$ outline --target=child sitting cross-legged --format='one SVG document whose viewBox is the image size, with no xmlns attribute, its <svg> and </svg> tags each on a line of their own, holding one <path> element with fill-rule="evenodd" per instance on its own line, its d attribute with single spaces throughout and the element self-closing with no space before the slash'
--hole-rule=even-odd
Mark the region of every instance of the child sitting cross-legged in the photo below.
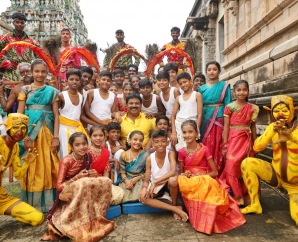
<svg viewBox="0 0 298 242">
<path fill-rule="evenodd" d="M 111 177 L 114 182 L 118 181 L 117 180 L 119 168 L 119 162 L 122 152 L 126 150 L 126 145 L 121 142 L 120 139 L 121 127 L 118 123 L 114 122 L 109 122 L 106 128 L 107 136 L 108 140 L 107 138 L 106 144 L 107 148 L 110 152 L 109 162 L 111 166 Z"/>
<path fill-rule="evenodd" d="M 146 160 L 146 166 L 145 179 L 141 191 L 139 195 L 139 201 L 144 204 L 153 207 L 162 209 L 172 211 L 176 220 L 182 219 L 185 223 L 188 219 L 188 215 L 183 211 L 181 206 L 177 206 L 178 194 L 179 191 L 178 186 L 177 177 L 175 177 L 176 173 L 176 166 L 175 153 L 166 149 L 169 143 L 167 133 L 165 130 L 155 130 L 151 136 L 152 142 L 155 152 L 150 155 Z M 163 202 L 157 199 L 163 197 L 166 192 L 171 195 L 172 205 Z M 151 183 L 149 184 L 150 176 L 151 178 Z"/>
</svg>

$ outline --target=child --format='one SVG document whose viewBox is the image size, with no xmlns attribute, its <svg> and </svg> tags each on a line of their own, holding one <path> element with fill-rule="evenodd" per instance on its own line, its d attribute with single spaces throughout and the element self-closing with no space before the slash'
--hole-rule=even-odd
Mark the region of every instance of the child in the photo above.
<svg viewBox="0 0 298 242">
<path fill-rule="evenodd" d="M 235 200 L 230 197 L 224 187 L 221 185 L 214 179 L 218 174 L 214 161 L 207 147 L 200 143 L 197 143 L 198 131 L 197 123 L 193 120 L 188 120 L 182 123 L 181 128 L 183 133 L 183 137 L 186 142 L 186 146 L 178 151 L 178 160 L 180 164 L 180 174 L 178 178 L 179 189 L 181 193 L 183 200 L 189 215 L 190 224 L 198 231 L 208 234 L 225 232 L 235 228 L 245 223 L 245 219 L 241 213 Z"/>
<path fill-rule="evenodd" d="M 122 93 L 123 93 L 121 98 L 117 98 L 117 102 L 118 108 L 120 112 L 121 116 L 125 114 L 127 111 L 126 101 L 126 97 L 131 94 L 134 93 L 134 87 L 131 82 L 126 82 L 122 87 Z"/>
<path fill-rule="evenodd" d="M 139 86 L 142 99 L 142 105 L 141 112 L 145 113 L 146 118 L 152 120 L 155 124 L 155 118 L 161 115 L 165 114 L 163 105 L 161 101 L 160 97 L 155 94 L 152 94 L 152 84 L 151 80 L 147 79 L 144 79 L 140 81 Z"/>
<path fill-rule="evenodd" d="M 98 75 L 98 71 L 96 67 L 94 66 L 89 66 L 89 68 L 91 68 L 93 72 L 93 75 L 90 82 L 86 87 L 86 90 L 93 89 L 97 88 L 97 82 L 99 77 Z"/>
<path fill-rule="evenodd" d="M 185 146 L 185 143 L 182 136 L 181 125 L 184 121 L 189 120 L 195 120 L 199 128 L 202 121 L 202 98 L 201 94 L 194 91 L 192 87 L 193 83 L 190 76 L 187 72 L 183 72 L 177 76 L 177 81 L 184 93 L 176 98 L 171 118 L 172 122 L 172 134 L 171 138 L 173 145 L 176 145 L 176 149 L 177 151 L 181 148 Z"/>
<path fill-rule="evenodd" d="M 256 138 L 256 123 L 255 123 L 259 110 L 258 106 L 247 102 L 249 93 L 249 85 L 247 81 L 243 80 L 238 80 L 233 87 L 234 96 L 237 97 L 235 101 L 227 105 L 224 110 L 224 119 L 223 142 L 223 154 L 225 157 L 225 166 L 222 174 L 221 179 L 225 180 L 227 185 L 229 185 L 233 192 L 234 198 L 239 201 L 242 206 L 244 203 L 244 195 L 247 195 L 247 190 L 241 178 L 241 168 L 240 170 L 241 162 L 248 156 L 254 157 L 254 154 L 252 146 Z M 245 190 L 241 189 L 245 187 Z"/>
<path fill-rule="evenodd" d="M 179 190 L 178 189 L 177 177 L 175 177 L 176 173 L 176 157 L 175 153 L 166 149 L 169 143 L 166 130 L 157 130 L 152 133 L 151 137 L 152 141 L 152 145 L 155 150 L 146 160 L 146 166 L 145 179 L 139 197 L 140 202 L 146 205 L 153 207 L 167 210 L 172 211 L 176 220 L 182 219 L 185 223 L 188 219 L 188 215 L 183 211 L 181 206 L 177 206 L 178 194 Z M 171 194 L 172 205 L 163 202 L 156 199 L 163 197 L 165 193 Z M 151 182 L 149 185 L 150 176 L 151 178 Z"/>
<path fill-rule="evenodd" d="M 116 69 L 113 73 L 114 77 L 114 81 L 118 88 L 117 97 L 118 98 L 122 98 L 123 96 L 122 88 L 124 80 L 125 80 L 125 76 L 124 71 L 120 69 Z"/>
<path fill-rule="evenodd" d="M 223 162 L 223 158 L 221 150 L 222 142 L 222 133 L 224 125 L 224 120 L 223 116 L 224 112 L 224 107 L 232 101 L 231 91 L 228 83 L 219 80 L 220 71 L 220 67 L 219 62 L 213 61 L 206 64 L 206 72 L 209 79 L 208 83 L 201 86 L 198 91 L 202 94 L 202 99 L 204 104 L 203 111 L 204 114 L 200 131 L 202 139 L 202 143 L 208 147 L 213 157 L 215 163 L 220 175 L 224 166 Z"/>
<path fill-rule="evenodd" d="M 83 101 L 83 97 L 78 91 L 78 89 L 81 84 L 81 71 L 74 69 L 70 69 L 72 70 L 67 71 L 66 75 L 68 87 L 69 87 L 67 91 L 64 91 L 58 94 L 59 102 L 59 113 L 60 113 L 59 117 L 60 123 L 59 134 L 60 148 L 59 153 L 60 159 L 62 159 L 69 154 L 70 150 L 70 146 L 68 145 L 68 141 L 71 135 L 76 132 L 83 132 L 87 135 L 83 126 L 79 119 L 83 116 L 82 111 Z M 84 117 L 85 122 L 86 121 L 87 117 Z"/>
<path fill-rule="evenodd" d="M 139 87 L 140 89 L 139 84 L 141 80 L 141 78 L 137 75 L 131 75 L 129 80 L 131 80 L 129 81 L 133 84 L 135 92 L 135 93 L 139 94 L 140 92 Z"/>
<path fill-rule="evenodd" d="M 176 80 L 178 72 L 178 66 L 174 63 L 167 63 L 164 67 L 164 71 L 167 72 L 168 72 L 170 79 L 169 78 L 169 83 L 170 87 L 179 87 L 177 83 L 177 80 Z"/>
<path fill-rule="evenodd" d="M 126 147 L 120 140 L 121 127 L 118 123 L 114 122 L 110 122 L 107 126 L 106 130 L 108 139 L 106 142 L 107 147 L 110 152 L 109 163 L 113 166 L 112 171 L 113 174 L 111 176 L 115 183 L 117 181 L 119 166 L 120 157 L 123 151 L 126 150 Z"/>
<path fill-rule="evenodd" d="M 158 87 L 161 89 L 160 96 L 162 102 L 166 111 L 166 116 L 170 119 L 172 114 L 173 106 L 174 108 L 175 99 L 180 93 L 178 89 L 174 87 L 170 87 L 169 84 L 169 74 L 166 72 L 159 72 L 156 77 Z"/>
<path fill-rule="evenodd" d="M 171 137 L 171 132 L 169 118 L 166 116 L 162 115 L 156 118 L 156 129 L 158 129 L 166 131 L 168 135 L 168 140 L 170 141 L 169 137 Z M 167 150 L 171 150 L 175 152 L 175 149 L 172 148 L 172 144 L 170 142 L 168 146 L 167 145 Z"/>
<path fill-rule="evenodd" d="M 146 147 L 142 152 L 142 144 L 144 139 L 144 135 L 141 131 L 135 130 L 129 134 L 127 139 L 128 147 L 127 151 L 122 152 L 120 160 L 120 171 L 119 169 L 120 176 L 115 184 L 120 186 L 124 191 L 124 196 L 122 202 L 123 203 L 137 201 L 140 192 L 142 188 L 144 177 L 144 172 L 147 158 L 150 154 L 148 150 L 149 150 L 151 145 L 148 141 Z"/>
<path fill-rule="evenodd" d="M 45 85 L 45 80 L 47 76 L 47 67 L 43 60 L 37 59 L 32 62 L 31 67 L 31 74 L 34 80 L 32 84 L 21 87 L 20 93 L 18 97 L 19 102 L 18 113 L 25 113 L 25 115 L 29 116 L 29 124 L 32 125 L 28 129 L 28 136 L 23 140 L 25 149 L 36 149 L 38 154 L 35 161 L 29 164 L 29 167 L 26 174 L 21 180 L 21 194 L 22 200 L 28 203 L 43 212 L 48 212 L 52 206 L 55 198 L 56 192 L 57 172 L 59 161 L 57 150 L 59 143 L 59 139 L 58 135 L 59 129 L 58 95 L 59 91 L 53 87 Z M 20 157 L 24 156 L 23 152 Z"/>
<path fill-rule="evenodd" d="M 99 89 L 93 89 L 88 92 L 87 100 L 84 107 L 85 112 L 88 117 L 95 123 L 92 124 L 99 124 L 105 127 L 112 119 L 112 117 L 118 121 L 122 120 L 119 114 L 118 114 L 117 99 L 114 93 L 112 93 L 109 89 L 111 85 L 112 79 L 112 74 L 107 71 L 102 71 L 100 74 Z M 91 125 L 88 126 L 91 128 Z"/>
<path fill-rule="evenodd" d="M 198 91 L 198 88 L 206 83 L 206 78 L 204 74 L 200 73 L 199 73 L 195 75 L 194 78 L 194 82 L 193 89 L 194 91 Z"/>
<path fill-rule="evenodd" d="M 93 74 L 94 76 L 93 69 L 90 67 L 83 67 L 82 70 L 82 77 L 81 77 L 83 81 L 84 89 L 86 91 L 92 89 L 94 89 L 95 88 L 93 83 L 90 82 L 92 82 Z"/>
<path fill-rule="evenodd" d="M 109 91 L 113 92 L 117 97 L 118 88 L 116 84 L 114 83 L 112 83 L 109 89 Z"/>
</svg>

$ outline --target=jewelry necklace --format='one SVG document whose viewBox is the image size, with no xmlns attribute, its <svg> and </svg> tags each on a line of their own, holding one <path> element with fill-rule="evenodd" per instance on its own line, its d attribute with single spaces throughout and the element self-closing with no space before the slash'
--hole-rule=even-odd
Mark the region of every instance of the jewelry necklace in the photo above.
<svg viewBox="0 0 298 242">
<path fill-rule="evenodd" d="M 170 90 L 172 88 L 169 87 L 167 91 L 163 92 L 163 95 L 167 94 Z"/>
<path fill-rule="evenodd" d="M 151 101 L 152 97 L 152 94 L 149 99 L 147 99 L 143 98 L 144 101 Z"/>
<path fill-rule="evenodd" d="M 69 96 L 78 96 L 78 91 L 76 94 L 72 94 L 68 91 Z"/>
<path fill-rule="evenodd" d="M 77 162 L 82 162 L 83 160 L 84 159 L 80 160 L 77 160 L 74 155 L 74 153 L 72 153 L 72 158 Z"/>
<path fill-rule="evenodd" d="M 102 92 L 99 88 L 99 90 L 100 94 L 104 95 L 109 93 L 108 92 L 104 93 L 106 92 Z"/>
<path fill-rule="evenodd" d="M 185 150 L 188 155 L 189 158 L 196 152 L 198 148 L 198 144 L 197 144 L 195 149 L 191 151 L 188 151 L 188 149 Z"/>
<path fill-rule="evenodd" d="M 44 84 L 41 86 L 36 86 L 36 85 L 32 83 L 31 86 L 33 88 L 41 88 L 45 86 L 45 84 Z"/>
<path fill-rule="evenodd" d="M 116 147 L 116 144 L 112 145 L 108 140 L 108 142 L 111 148 L 112 147 Z"/>
<path fill-rule="evenodd" d="M 98 154 L 101 153 L 101 148 L 97 148 L 92 145 L 90 147 L 94 152 Z"/>
<path fill-rule="evenodd" d="M 136 157 L 133 157 L 132 154 L 131 149 L 129 150 L 130 152 L 130 154 L 129 154 L 132 161 L 136 161 L 140 153 L 140 149 Z"/>
</svg>

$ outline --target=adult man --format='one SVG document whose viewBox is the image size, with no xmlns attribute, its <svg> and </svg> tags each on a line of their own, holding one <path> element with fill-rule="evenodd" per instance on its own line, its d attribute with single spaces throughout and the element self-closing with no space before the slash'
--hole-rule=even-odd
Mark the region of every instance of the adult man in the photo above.
<svg viewBox="0 0 298 242">
<path fill-rule="evenodd" d="M 0 136 L 0 215 L 8 215 L 13 217 L 17 220 L 21 222 L 31 224 L 32 226 L 36 226 L 42 223 L 44 218 L 43 213 L 40 212 L 33 207 L 26 203 L 21 201 L 17 198 L 9 195 L 2 186 L 2 179 L 4 175 L 7 168 L 11 166 L 13 167 L 15 176 L 17 179 L 21 179 L 25 175 L 30 163 L 34 161 L 36 157 L 36 151 L 32 152 L 29 148 L 27 155 L 21 159 L 24 161 L 22 166 L 19 156 L 19 149 L 18 142 L 24 139 L 27 134 L 28 130 L 28 124 L 29 118 L 25 115 L 17 113 L 13 113 L 8 115 L 6 124 L 6 128 L 7 136 Z"/>
<path fill-rule="evenodd" d="M 297 117 L 295 117 L 295 111 L 298 107 L 294 107 L 293 99 L 291 97 L 284 95 L 278 95 L 271 98 L 271 108 L 265 107 L 266 110 L 270 110 L 275 121 L 269 125 L 261 136 L 255 140 L 254 147 L 255 152 L 259 152 L 265 149 L 272 142 L 273 158 L 272 163 L 267 162 L 256 158 L 246 158 L 241 165 L 242 176 L 248 190 L 251 204 L 240 211 L 244 214 L 251 213 L 262 214 L 262 208 L 259 199 L 259 179 L 261 179 L 273 187 L 282 187 L 288 192 L 290 203 L 290 213 L 292 218 L 298 227 L 298 172 L 297 168 L 298 164 L 298 124 Z"/>
<path fill-rule="evenodd" d="M 109 67 L 110 62 L 114 57 L 119 50 L 126 48 L 133 48 L 132 46 L 124 42 L 124 38 L 125 38 L 123 30 L 119 29 L 120 30 L 117 30 L 115 34 L 116 34 L 117 43 L 112 45 L 111 47 L 105 50 L 106 54 L 105 58 L 104 59 L 104 67 L 108 69 Z M 120 57 L 120 58 L 117 62 L 114 69 L 122 69 L 125 73 L 126 77 L 127 76 L 128 66 L 131 64 L 133 64 L 132 55 L 127 55 Z M 140 58 L 138 57 L 134 57 L 135 59 L 135 63 L 134 63 L 137 67 L 140 63 Z"/>
<path fill-rule="evenodd" d="M 60 53 L 66 49 L 67 48 L 72 47 L 70 43 L 71 38 L 71 34 L 69 29 L 67 28 L 63 28 L 61 31 L 61 42 Z"/>
<path fill-rule="evenodd" d="M 32 55 L 32 51 L 29 49 L 24 49 L 24 46 L 17 49 L 13 48 L 5 53 L 5 58 L 0 59 L 0 68 L 4 69 L 5 71 L 3 75 L 2 81 L 7 82 L 10 84 L 14 84 L 14 82 L 18 83 L 19 78 L 16 72 L 16 68 L 20 62 L 25 62 L 29 63 L 36 58 Z M 24 14 L 20 13 L 21 12 L 17 12 L 12 15 L 13 20 L 13 24 L 15 28 L 12 32 L 0 37 L 0 52 L 4 48 L 9 44 L 15 42 L 22 41 L 37 45 L 39 44 L 37 40 L 35 40 L 27 35 L 24 31 L 25 23 L 27 20 Z M 13 87 L 14 85 L 10 86 Z"/>
<path fill-rule="evenodd" d="M 186 42 L 183 42 L 179 40 L 180 34 L 180 29 L 177 27 L 173 27 L 171 30 L 172 41 L 164 45 L 161 50 L 163 51 L 168 49 L 175 48 L 179 48 L 183 50 L 185 50 L 186 44 Z M 167 56 L 168 58 L 168 62 L 171 62 L 176 64 L 180 70 L 179 73 L 183 70 L 185 69 L 183 62 L 184 57 L 174 52 L 173 53 L 169 53 Z"/>
<path fill-rule="evenodd" d="M 134 75 L 138 75 L 138 66 L 133 64 L 130 64 L 128 67 L 128 78 L 129 80 L 131 76 Z"/>
<path fill-rule="evenodd" d="M 156 128 L 154 124 L 148 119 L 146 119 L 145 114 L 141 113 L 142 101 L 141 97 L 137 94 L 131 94 L 126 98 L 126 102 L 127 108 L 128 110 L 126 114 L 122 116 L 121 131 L 121 140 L 124 144 L 126 141 L 127 137 L 132 131 L 137 130 L 141 131 L 144 135 L 143 147 L 145 147 L 147 143 L 149 140 L 149 135 L 151 130 L 155 130 Z"/>
</svg>

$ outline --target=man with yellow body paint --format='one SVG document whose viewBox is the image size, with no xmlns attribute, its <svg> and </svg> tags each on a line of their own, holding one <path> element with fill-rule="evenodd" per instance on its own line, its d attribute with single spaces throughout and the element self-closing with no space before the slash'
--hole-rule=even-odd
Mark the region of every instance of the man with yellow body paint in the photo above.
<svg viewBox="0 0 298 242">
<path fill-rule="evenodd" d="M 2 186 L 2 179 L 7 168 L 11 166 L 13 167 L 14 173 L 16 179 L 21 179 L 25 174 L 30 163 L 34 161 L 36 157 L 36 150 L 29 150 L 26 156 L 22 158 L 24 162 L 22 166 L 19 156 L 19 147 L 18 142 L 22 140 L 27 136 L 28 128 L 28 123 L 29 119 L 28 116 L 18 113 L 12 113 L 8 115 L 6 123 L 6 128 L 7 136 L 0 136 L 0 215 L 8 215 L 13 217 L 17 220 L 21 222 L 31 224 L 32 226 L 36 226 L 42 223 L 44 219 L 44 215 L 33 207 L 17 198 L 9 195 Z"/>
<path fill-rule="evenodd" d="M 241 169 L 244 181 L 248 189 L 251 202 L 251 204 L 240 211 L 244 214 L 251 213 L 262 214 L 262 208 L 259 200 L 259 196 L 258 192 L 259 188 L 259 178 L 274 187 L 283 187 L 288 193 L 290 201 L 290 213 L 292 218 L 298 227 L 298 124 L 297 117 L 295 117 L 295 111 L 298 107 L 295 108 L 291 97 L 284 95 L 277 95 L 272 98 L 271 103 L 271 109 L 267 107 L 263 107 L 267 110 L 270 110 L 275 122 L 271 123 L 260 137 L 255 140 L 254 149 L 257 152 L 264 150 L 268 144 L 272 142 L 273 155 L 273 159 L 271 164 L 265 161 L 255 158 L 247 158 L 242 162 Z"/>
</svg>

